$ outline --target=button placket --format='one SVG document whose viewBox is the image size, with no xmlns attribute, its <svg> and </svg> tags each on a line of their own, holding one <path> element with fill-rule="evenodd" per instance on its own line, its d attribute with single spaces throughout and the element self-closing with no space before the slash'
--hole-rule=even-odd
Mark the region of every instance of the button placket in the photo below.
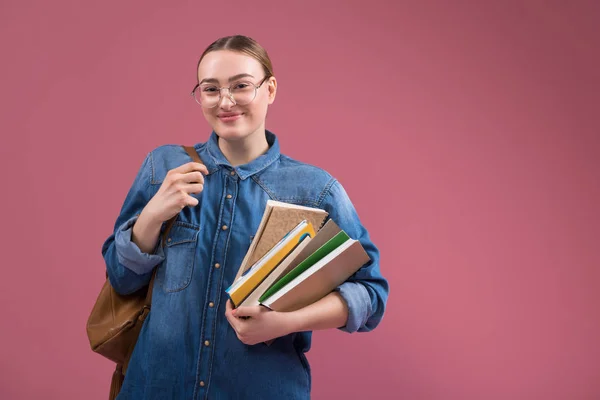
<svg viewBox="0 0 600 400">
<path fill-rule="evenodd" d="M 220 297 L 221 288 L 219 285 L 222 280 L 222 266 L 221 262 L 226 261 L 227 246 L 233 220 L 236 195 L 238 190 L 238 186 L 239 178 L 233 169 L 226 178 L 223 193 L 224 201 L 221 201 L 221 208 L 220 212 L 221 218 L 217 223 L 219 227 L 214 250 L 215 258 L 220 261 L 213 264 L 214 269 L 209 276 L 207 291 L 207 301 L 205 311 L 206 315 L 202 329 L 202 336 L 203 340 L 199 350 L 199 373 L 197 377 L 197 381 L 200 387 L 207 387 L 210 380 L 210 371 L 212 370 L 210 362 L 213 358 L 210 354 L 215 351 L 211 338 L 215 338 L 217 316 L 215 311 L 217 310 L 216 303 Z M 206 397 L 206 393 L 201 396 Z"/>
</svg>

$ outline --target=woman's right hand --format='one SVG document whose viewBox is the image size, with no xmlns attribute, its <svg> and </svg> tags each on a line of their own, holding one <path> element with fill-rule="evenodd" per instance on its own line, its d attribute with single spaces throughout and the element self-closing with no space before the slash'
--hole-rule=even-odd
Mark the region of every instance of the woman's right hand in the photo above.
<svg viewBox="0 0 600 400">
<path fill-rule="evenodd" d="M 190 162 L 173 169 L 169 170 L 161 186 L 157 192 L 148 203 L 144 210 L 157 222 L 161 223 L 168 220 L 179 213 L 184 207 L 189 206 L 194 207 L 200 202 L 189 194 L 198 194 L 203 191 L 204 183 L 204 175 L 208 175 L 208 171 L 205 165 L 195 162 Z"/>
</svg>

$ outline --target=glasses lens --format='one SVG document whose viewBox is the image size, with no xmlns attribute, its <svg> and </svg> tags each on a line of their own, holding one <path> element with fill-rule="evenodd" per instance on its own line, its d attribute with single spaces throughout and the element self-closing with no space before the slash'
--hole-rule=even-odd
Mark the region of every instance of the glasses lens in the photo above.
<svg viewBox="0 0 600 400">
<path fill-rule="evenodd" d="M 217 86 L 208 84 L 198 86 L 194 92 L 194 97 L 197 103 L 203 106 L 209 108 L 216 106 L 219 100 L 219 90 Z"/>
<path fill-rule="evenodd" d="M 232 96 L 235 101 L 237 105 L 244 105 L 248 104 L 253 101 L 256 94 L 256 90 L 254 85 L 249 82 L 237 82 L 231 85 L 231 90 Z"/>
</svg>

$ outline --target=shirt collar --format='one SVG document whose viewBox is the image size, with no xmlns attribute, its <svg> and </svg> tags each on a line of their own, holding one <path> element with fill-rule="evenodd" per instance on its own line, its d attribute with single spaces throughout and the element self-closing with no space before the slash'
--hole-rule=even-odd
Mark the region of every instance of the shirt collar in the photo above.
<svg viewBox="0 0 600 400">
<path fill-rule="evenodd" d="M 218 137 L 214 130 L 213 130 L 207 143 L 206 149 L 212 166 L 209 166 L 209 172 L 220 167 L 226 167 L 235 171 L 243 181 L 250 176 L 259 172 L 266 168 L 280 157 L 280 149 L 277 137 L 272 131 L 265 130 L 266 139 L 269 145 L 269 149 L 263 154 L 248 163 L 232 167 L 230 163 L 224 155 L 218 145 Z"/>
</svg>

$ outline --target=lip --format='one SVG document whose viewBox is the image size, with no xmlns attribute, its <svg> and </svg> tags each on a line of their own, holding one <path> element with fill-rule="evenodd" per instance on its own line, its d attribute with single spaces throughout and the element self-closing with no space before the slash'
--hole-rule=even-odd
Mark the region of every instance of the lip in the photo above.
<svg viewBox="0 0 600 400">
<path fill-rule="evenodd" d="M 220 120 L 223 122 L 232 122 L 238 120 L 244 114 L 242 113 L 223 113 L 218 115 L 219 120 Z"/>
</svg>

